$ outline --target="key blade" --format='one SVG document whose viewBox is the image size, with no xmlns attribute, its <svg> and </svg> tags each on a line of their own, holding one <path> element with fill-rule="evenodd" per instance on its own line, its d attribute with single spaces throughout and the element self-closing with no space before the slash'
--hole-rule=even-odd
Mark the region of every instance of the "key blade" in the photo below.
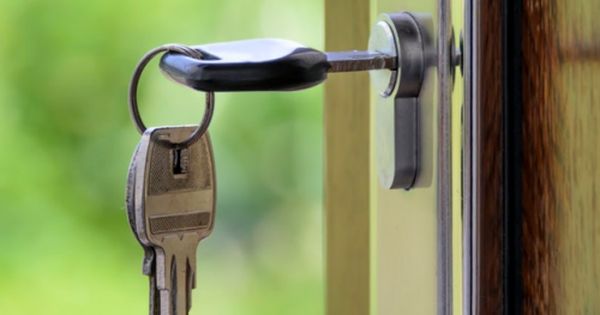
<svg viewBox="0 0 600 315">
<path fill-rule="evenodd" d="M 188 313 L 191 309 L 192 305 L 192 291 L 195 287 L 195 261 L 193 264 L 191 263 L 189 257 L 186 261 L 186 290 L 187 302 L 186 309 Z"/>
<path fill-rule="evenodd" d="M 156 277 L 154 273 L 152 273 L 149 277 L 149 314 L 152 315 L 161 315 L 160 313 L 161 309 L 160 305 L 160 292 L 158 289 L 156 281 Z"/>
<path fill-rule="evenodd" d="M 397 57 L 371 51 L 346 51 L 344 52 L 327 52 L 326 55 L 330 67 L 328 72 L 350 72 L 387 69 L 392 70 L 397 69 Z"/>
<path fill-rule="evenodd" d="M 171 283 L 169 295 L 170 300 L 171 304 L 167 306 L 170 308 L 171 314 L 176 315 L 185 315 L 177 310 L 180 309 L 181 301 L 177 298 L 179 297 L 178 282 L 178 275 L 177 260 L 175 256 L 171 256 L 171 262 L 170 271 Z"/>
<path fill-rule="evenodd" d="M 165 246 L 166 250 L 157 250 L 157 282 L 157 287 L 160 297 L 159 303 L 162 315 L 187 315 L 191 308 L 192 300 L 191 291 L 193 288 L 195 280 L 195 248 L 198 246 L 190 244 L 189 248 L 177 248 L 169 246 Z M 171 248 L 176 248 L 175 252 L 167 251 Z"/>
</svg>

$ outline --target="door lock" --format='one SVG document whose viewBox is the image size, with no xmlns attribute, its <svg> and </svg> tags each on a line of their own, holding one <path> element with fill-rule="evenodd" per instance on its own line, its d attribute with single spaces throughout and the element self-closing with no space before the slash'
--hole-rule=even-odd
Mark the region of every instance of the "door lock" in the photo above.
<svg viewBox="0 0 600 315">
<path fill-rule="evenodd" d="M 410 189 L 416 182 L 420 165 L 420 96 L 422 92 L 422 83 L 428 69 L 436 66 L 436 54 L 432 21 L 428 14 L 398 13 L 382 14 L 372 30 L 368 51 L 324 52 L 287 40 L 273 39 L 258 39 L 194 46 L 193 50 L 201 52 L 202 58 L 180 52 L 169 52 L 163 55 L 159 66 L 165 74 L 173 80 L 196 90 L 208 92 L 241 91 L 289 91 L 305 89 L 322 83 L 331 72 L 371 71 L 372 86 L 377 93 L 375 116 L 377 162 L 380 181 L 384 187 Z"/>
</svg>

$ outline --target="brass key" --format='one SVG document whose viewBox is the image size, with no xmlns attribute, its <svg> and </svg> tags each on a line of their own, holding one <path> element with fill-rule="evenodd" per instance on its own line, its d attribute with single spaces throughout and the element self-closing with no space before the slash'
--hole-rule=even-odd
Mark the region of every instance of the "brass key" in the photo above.
<svg viewBox="0 0 600 315">
<path fill-rule="evenodd" d="M 186 315 L 191 307 L 191 291 L 195 286 L 196 264 L 196 250 L 199 242 L 210 234 L 214 223 L 215 205 L 215 183 L 213 159 L 210 141 L 207 134 L 189 146 L 181 148 L 175 144 L 184 140 L 193 131 L 195 127 L 166 127 L 149 129 L 144 132 L 132 165 L 129 196 L 131 208 L 130 215 L 136 236 L 146 249 L 151 248 L 154 252 L 146 250 L 146 256 L 153 257 L 153 268 L 150 268 L 151 286 L 155 284 L 156 292 L 151 292 L 151 311 L 163 315 Z M 157 300 L 152 302 L 157 295 Z"/>
</svg>

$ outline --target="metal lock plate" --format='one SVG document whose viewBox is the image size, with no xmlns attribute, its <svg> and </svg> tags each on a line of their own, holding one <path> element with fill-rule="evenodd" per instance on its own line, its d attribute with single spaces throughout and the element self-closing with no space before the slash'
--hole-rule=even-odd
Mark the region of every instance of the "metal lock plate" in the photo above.
<svg viewBox="0 0 600 315">
<path fill-rule="evenodd" d="M 397 70 L 383 70 L 371 71 L 371 80 L 373 87 L 378 94 L 375 104 L 376 149 L 378 173 L 381 185 L 388 189 L 399 188 L 409 189 L 414 186 L 419 173 L 420 163 L 420 143 L 421 133 L 420 129 L 421 119 L 420 111 L 422 83 L 425 75 L 425 71 L 435 59 L 435 51 L 431 34 L 432 24 L 431 18 L 427 15 L 419 15 L 403 12 L 404 13 L 382 14 L 372 31 L 369 43 L 369 50 L 395 56 L 399 59 Z"/>
</svg>

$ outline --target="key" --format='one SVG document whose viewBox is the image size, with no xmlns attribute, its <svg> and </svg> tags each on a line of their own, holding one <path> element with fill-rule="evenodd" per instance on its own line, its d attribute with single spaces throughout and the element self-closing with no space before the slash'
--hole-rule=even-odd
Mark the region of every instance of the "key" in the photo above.
<svg viewBox="0 0 600 315">
<path fill-rule="evenodd" d="M 195 127 L 166 127 L 149 129 L 143 135 L 133 162 L 132 179 L 129 185 L 133 191 L 127 195 L 131 205 L 130 216 L 136 235 L 145 248 L 154 250 L 146 252 L 146 258 L 154 262 L 144 266 L 144 272 L 150 275 L 151 292 L 150 301 L 151 314 L 172 315 L 183 315 L 188 313 L 191 306 L 191 291 L 195 286 L 196 264 L 196 249 L 199 242 L 210 234 L 214 223 L 215 203 L 215 179 L 211 145 L 207 135 L 185 149 L 172 145 L 183 140 L 193 131 Z"/>
<path fill-rule="evenodd" d="M 209 142 L 206 136 L 188 148 L 176 148 L 169 144 L 180 141 L 192 132 L 193 128 L 186 127 L 149 129 L 143 136 L 135 158 L 133 174 L 133 191 L 132 196 L 133 216 L 136 234 L 145 247 L 151 247 L 155 250 L 154 261 L 155 285 L 159 296 L 158 303 L 149 303 L 162 314 L 177 315 L 186 314 L 191 306 L 191 290 L 195 285 L 195 255 L 198 242 L 209 234 L 212 229 L 214 212 L 214 176 L 212 156 Z"/>
<path fill-rule="evenodd" d="M 304 89 L 319 84 L 325 80 L 329 72 L 343 72 L 388 69 L 397 69 L 397 56 L 388 55 L 373 51 L 323 52 L 303 46 L 292 41 L 276 39 L 255 39 L 249 40 L 211 44 L 193 47 L 204 55 L 204 59 L 197 59 L 173 52 L 164 54 L 160 63 L 161 70 L 171 79 L 197 90 L 218 92 L 225 91 L 286 91 Z"/>
<path fill-rule="evenodd" d="M 126 204 L 126 208 L 130 226 L 136 238 L 143 248 L 144 252 L 144 256 L 142 266 L 143 273 L 149 277 L 149 315 L 159 315 L 158 294 L 156 287 L 155 270 L 155 255 L 154 248 L 144 245 L 135 232 L 135 226 L 136 222 L 134 201 L 135 197 L 134 195 L 135 191 L 135 174 L 137 170 L 137 166 L 136 162 L 138 155 L 140 144 L 137 145 L 129 167 L 127 183 Z M 144 140 L 148 140 L 147 138 L 143 138 Z"/>
</svg>

